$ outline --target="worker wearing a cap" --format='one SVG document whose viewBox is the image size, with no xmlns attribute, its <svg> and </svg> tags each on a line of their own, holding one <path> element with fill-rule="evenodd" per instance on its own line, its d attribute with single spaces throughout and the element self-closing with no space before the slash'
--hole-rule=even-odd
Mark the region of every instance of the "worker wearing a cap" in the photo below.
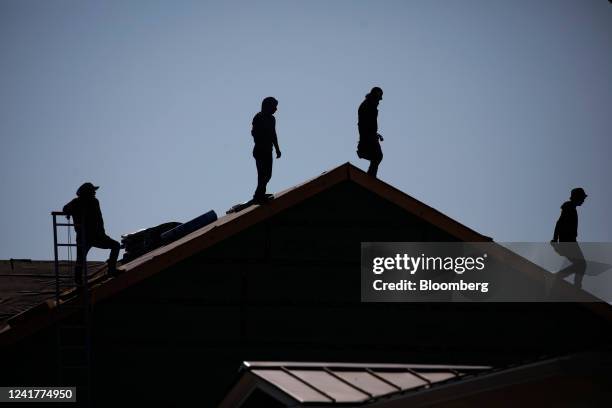
<svg viewBox="0 0 612 408">
<path fill-rule="evenodd" d="M 77 249 L 77 255 L 75 271 L 75 282 L 80 285 L 82 282 L 82 269 L 86 255 L 92 247 L 104 249 L 111 249 L 108 261 L 108 273 L 112 275 L 116 274 L 116 264 L 120 248 L 120 244 L 107 235 L 104 228 L 104 223 L 101 212 L 99 202 L 95 196 L 98 188 L 88 181 L 79 187 L 77 191 L 77 197 L 64 206 L 63 211 L 68 217 L 72 216 L 75 225 Z"/>
<path fill-rule="evenodd" d="M 561 214 L 556 224 L 554 231 L 553 240 L 550 242 L 576 242 L 578 227 L 578 216 L 576 208 L 577 206 L 581 206 L 584 202 L 587 195 L 582 188 L 574 188 L 571 192 L 570 200 L 564 203 L 561 207 Z"/>
<path fill-rule="evenodd" d="M 362 158 L 371 161 L 367 173 L 376 178 L 378 168 L 383 158 L 382 150 L 379 142 L 384 140 L 382 136 L 378 133 L 378 126 L 377 122 L 378 114 L 378 107 L 379 103 L 382 99 L 383 93 L 382 88 L 375 87 L 365 96 L 365 100 L 360 105 L 358 109 L 358 122 L 359 140 L 357 154 L 359 158 Z"/>
<path fill-rule="evenodd" d="M 574 285 L 579 288 L 582 288 L 582 283 L 586 270 L 586 262 L 580 247 L 577 242 L 578 220 L 578 216 L 576 207 L 583 204 L 587 195 L 582 188 L 575 188 L 571 191 L 570 200 L 561 205 L 561 214 L 555 226 L 552 243 L 553 247 L 558 254 L 566 258 L 571 263 L 565 268 L 557 272 L 556 277 L 560 280 L 574 274 Z"/>
</svg>

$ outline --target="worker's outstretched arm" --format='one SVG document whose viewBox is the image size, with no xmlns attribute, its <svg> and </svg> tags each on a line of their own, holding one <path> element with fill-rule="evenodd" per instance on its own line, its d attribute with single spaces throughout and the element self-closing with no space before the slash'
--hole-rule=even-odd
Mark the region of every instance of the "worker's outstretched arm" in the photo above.
<svg viewBox="0 0 612 408">
<path fill-rule="evenodd" d="M 66 215 L 67 218 L 74 214 L 75 207 L 76 205 L 76 201 L 77 199 L 76 198 L 72 200 L 63 207 L 63 211 Z"/>
</svg>

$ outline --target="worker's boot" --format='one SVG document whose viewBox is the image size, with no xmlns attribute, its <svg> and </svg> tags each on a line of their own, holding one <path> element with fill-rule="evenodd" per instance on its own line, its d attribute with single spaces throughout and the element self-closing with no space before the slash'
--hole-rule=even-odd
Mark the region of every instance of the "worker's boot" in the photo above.
<svg viewBox="0 0 612 408">
<path fill-rule="evenodd" d="M 119 273 L 117 269 L 116 264 L 115 262 L 108 261 L 107 274 L 113 277 L 119 276 L 118 275 Z"/>
</svg>

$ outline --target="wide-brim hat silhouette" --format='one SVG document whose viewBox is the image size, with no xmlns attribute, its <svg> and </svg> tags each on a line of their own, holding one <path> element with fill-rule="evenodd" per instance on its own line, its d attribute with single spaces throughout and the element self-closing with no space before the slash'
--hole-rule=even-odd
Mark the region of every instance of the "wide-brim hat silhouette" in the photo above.
<svg viewBox="0 0 612 408">
<path fill-rule="evenodd" d="M 94 185 L 90 182 L 86 182 L 81 185 L 77 190 L 76 194 L 79 196 L 90 194 L 96 191 L 100 187 Z"/>
</svg>

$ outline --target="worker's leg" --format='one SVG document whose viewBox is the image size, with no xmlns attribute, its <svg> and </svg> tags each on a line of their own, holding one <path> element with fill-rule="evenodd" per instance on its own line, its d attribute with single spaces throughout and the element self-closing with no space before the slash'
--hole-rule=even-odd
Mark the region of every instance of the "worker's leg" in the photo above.
<svg viewBox="0 0 612 408">
<path fill-rule="evenodd" d="M 377 141 L 372 147 L 371 157 L 370 161 L 370 165 L 367 172 L 370 176 L 377 177 L 377 173 L 379 165 L 383 159 L 383 155 L 382 150 L 380 145 Z"/>
<path fill-rule="evenodd" d="M 108 273 L 112 274 L 116 273 L 116 265 L 120 249 L 120 244 L 105 234 L 104 236 L 96 238 L 92 245 L 94 247 L 111 250 L 107 261 L 108 269 Z"/>
<path fill-rule="evenodd" d="M 377 172 L 379 164 L 380 163 L 376 160 L 372 159 L 371 161 L 370 159 L 370 164 L 367 172 L 370 176 L 377 177 Z"/>
<path fill-rule="evenodd" d="M 273 162 L 273 157 L 271 152 L 270 154 L 266 156 L 266 159 L 264 163 L 264 176 L 266 187 L 272 176 Z"/>
<path fill-rule="evenodd" d="M 260 152 L 254 153 L 256 164 L 258 176 L 258 182 L 256 190 L 254 194 L 254 200 L 261 200 L 265 199 L 265 195 L 267 184 L 270 181 L 272 172 L 272 151 L 268 152 Z"/>
<path fill-rule="evenodd" d="M 91 247 L 88 243 L 83 241 L 82 237 L 77 234 L 76 239 L 77 246 L 76 249 L 76 257 L 74 274 L 75 280 L 76 285 L 82 285 L 83 281 L 83 272 L 85 268 L 86 256 L 88 252 Z"/>
<path fill-rule="evenodd" d="M 265 194 L 266 186 L 266 182 L 264 176 L 264 170 L 263 159 L 257 156 L 255 157 L 257 172 L 257 186 L 253 198 L 256 200 L 263 198 Z"/>
<path fill-rule="evenodd" d="M 578 243 L 563 243 L 564 247 L 563 254 L 570 261 L 570 265 L 557 273 L 556 276 L 561 279 L 574 274 L 574 285 L 581 289 L 582 283 L 586 270 L 586 263 L 584 256 Z"/>
</svg>

